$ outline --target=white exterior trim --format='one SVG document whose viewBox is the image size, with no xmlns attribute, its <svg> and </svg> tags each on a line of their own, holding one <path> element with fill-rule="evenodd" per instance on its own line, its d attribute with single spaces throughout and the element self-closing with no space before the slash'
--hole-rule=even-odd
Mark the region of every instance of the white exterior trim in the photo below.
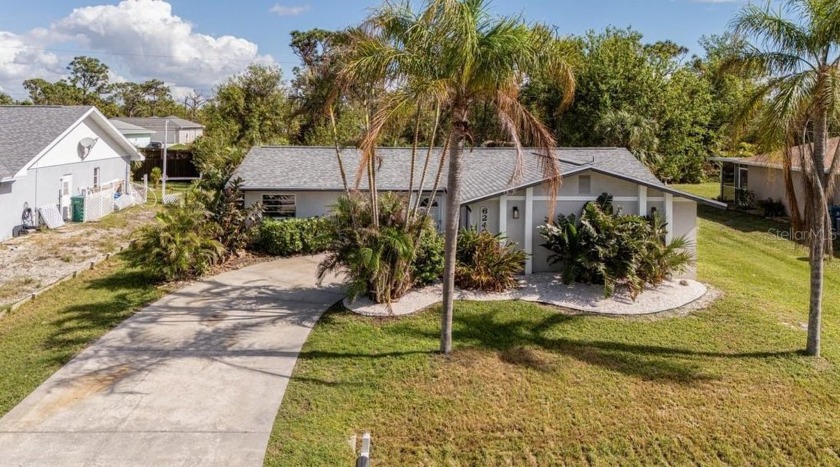
<svg viewBox="0 0 840 467">
<path fill-rule="evenodd" d="M 565 201 L 580 202 L 593 201 L 597 200 L 597 196 L 558 196 L 554 199 L 557 201 Z M 639 197 L 633 196 L 617 196 L 612 199 L 617 202 L 635 202 L 639 201 Z M 527 196 L 506 196 L 506 199 L 510 201 L 525 201 Z M 647 202 L 662 202 L 666 199 L 662 197 L 647 197 Z M 534 196 L 533 201 L 549 201 L 551 198 L 547 196 Z M 685 201 L 693 201 L 688 199 L 676 198 Z"/>
<path fill-rule="evenodd" d="M 499 199 L 499 217 L 498 222 L 499 226 L 498 230 L 501 235 L 506 236 L 507 228 L 507 206 L 508 196 L 502 195 Z"/>
<path fill-rule="evenodd" d="M 525 203 L 524 236 L 524 249 L 528 256 L 525 265 L 525 274 L 532 274 L 533 268 L 533 261 L 532 257 L 533 251 L 533 238 L 534 234 L 533 229 L 533 203 L 534 199 L 533 192 L 533 186 L 526 189 Z"/>
<path fill-rule="evenodd" d="M 35 156 L 19 171 L 11 178 L 18 178 L 26 175 L 29 169 L 40 161 L 44 157 L 60 142 L 66 137 L 89 117 L 93 117 L 93 120 L 126 151 L 130 160 L 144 160 L 143 156 L 138 152 L 136 147 L 121 133 L 112 124 L 96 107 L 92 107 L 87 111 L 48 145 L 44 148 Z"/>
<path fill-rule="evenodd" d="M 647 206 L 648 202 L 647 191 L 647 186 L 643 185 L 638 185 L 638 204 L 639 202 L 638 211 L 639 216 L 646 216 L 648 208 Z"/>
<path fill-rule="evenodd" d="M 673 195 L 669 193 L 665 193 L 665 218 L 667 223 L 666 236 L 666 244 L 670 244 L 672 242 L 673 238 Z"/>
</svg>

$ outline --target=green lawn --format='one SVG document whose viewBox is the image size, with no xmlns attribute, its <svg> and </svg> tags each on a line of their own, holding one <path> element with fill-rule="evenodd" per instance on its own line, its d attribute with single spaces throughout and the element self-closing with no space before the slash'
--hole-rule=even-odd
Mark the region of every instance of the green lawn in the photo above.
<svg viewBox="0 0 840 467">
<path fill-rule="evenodd" d="M 369 430 L 373 437 L 373 461 L 378 465 L 417 465 L 696 464 L 811 465 L 840 463 L 840 280 L 840 263 L 834 261 L 827 266 L 822 360 L 801 355 L 805 342 L 808 276 L 804 250 L 767 232 L 780 228 L 780 224 L 737 213 L 701 208 L 699 277 L 725 293 L 710 309 L 679 318 L 615 318 L 567 315 L 550 308 L 521 302 L 457 304 L 455 316 L 455 352 L 449 359 L 438 355 L 439 307 L 405 318 L 376 320 L 336 311 L 328 314 L 317 324 L 304 348 L 277 418 L 267 454 L 266 465 L 350 465 L 353 457 L 347 437 Z"/>
<path fill-rule="evenodd" d="M 720 182 L 716 181 L 714 182 L 708 182 L 696 184 L 677 184 L 671 185 L 673 188 L 700 196 L 705 198 L 716 199 L 721 193 Z"/>
<path fill-rule="evenodd" d="M 92 342 L 143 306 L 163 295 L 166 289 L 157 286 L 147 277 L 135 270 L 128 268 L 118 256 L 99 265 L 95 270 L 87 271 L 76 278 L 65 282 L 46 292 L 35 300 L 0 318 L 0 409 L 0 416 L 6 413 L 63 365 Z"/>
</svg>

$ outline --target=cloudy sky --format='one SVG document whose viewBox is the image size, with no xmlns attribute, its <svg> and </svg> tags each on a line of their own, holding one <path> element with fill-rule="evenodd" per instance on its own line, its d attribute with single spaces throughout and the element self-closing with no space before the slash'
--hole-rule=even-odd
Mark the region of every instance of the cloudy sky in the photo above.
<svg viewBox="0 0 840 467">
<path fill-rule="evenodd" d="M 76 55 L 96 56 L 112 68 L 114 80 L 163 79 L 179 95 L 191 89 L 208 90 L 225 77 L 240 71 L 252 62 L 276 64 L 288 71 L 297 63 L 288 46 L 289 32 L 314 28 L 337 29 L 359 22 L 379 0 L 160 0 L 0 0 L 0 88 L 19 100 L 27 96 L 20 83 L 35 76 L 53 81 L 66 75 L 66 65 Z M 671 39 L 698 53 L 697 40 L 701 35 L 724 32 L 729 20 L 742 4 L 741 0 L 495 0 L 492 7 L 501 14 L 520 14 L 528 20 L 555 24 L 562 32 L 581 33 L 591 29 L 599 30 L 609 25 L 632 26 L 644 33 L 648 41 Z"/>
</svg>

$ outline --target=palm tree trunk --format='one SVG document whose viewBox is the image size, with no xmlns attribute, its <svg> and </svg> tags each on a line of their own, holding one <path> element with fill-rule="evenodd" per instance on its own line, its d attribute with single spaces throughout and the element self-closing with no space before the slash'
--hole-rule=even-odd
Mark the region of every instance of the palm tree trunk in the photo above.
<svg viewBox="0 0 840 467">
<path fill-rule="evenodd" d="M 446 201 L 445 236 L 445 251 L 443 286 L 443 307 L 440 351 L 444 354 L 452 353 L 452 327 L 453 319 L 456 258 L 458 234 L 460 215 L 460 192 L 462 180 L 462 162 L 464 138 L 466 130 L 466 106 L 457 106 L 453 114 L 453 128 L 450 136 L 449 151 L 449 166 Z"/>
<path fill-rule="evenodd" d="M 811 230 L 810 261 L 810 292 L 806 354 L 816 357 L 820 357 L 820 335 L 824 273 L 823 268 L 827 237 L 826 233 L 827 205 L 824 188 L 826 179 L 825 168 L 825 159 L 828 131 L 827 112 L 819 112 L 814 128 L 813 163 L 810 176 L 806 175 L 806 179 L 810 180 L 811 217 L 809 222 Z"/>
<path fill-rule="evenodd" d="M 790 212 L 791 226 L 795 232 L 801 232 L 805 230 L 802 214 L 800 210 L 793 180 L 792 171 L 792 162 L 793 152 L 787 147 L 783 157 L 783 174 L 786 194 Z"/>
</svg>

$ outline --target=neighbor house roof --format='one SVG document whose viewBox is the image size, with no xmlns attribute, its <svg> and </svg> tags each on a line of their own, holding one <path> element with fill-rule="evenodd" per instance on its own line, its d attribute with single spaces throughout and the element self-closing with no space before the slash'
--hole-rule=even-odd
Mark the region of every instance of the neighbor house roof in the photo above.
<svg viewBox="0 0 840 467">
<path fill-rule="evenodd" d="M 317 147 L 262 146 L 252 148 L 233 176 L 243 179 L 243 190 L 336 191 L 343 191 L 343 186 L 334 147 Z M 513 148 L 477 148 L 465 152 L 461 198 L 463 204 L 497 196 L 518 189 L 542 184 L 546 179 L 540 167 L 544 159 L 532 148 L 522 149 L 522 169 L 519 177 L 512 178 L 517 162 L 517 151 Z M 723 204 L 673 189 L 663 184 L 631 153 L 623 148 L 557 148 L 556 153 L 562 175 L 593 171 L 631 181 L 703 203 L 718 206 Z M 410 175 L 412 150 L 408 148 L 381 148 L 376 150 L 380 162 L 376 173 L 378 189 L 388 191 L 406 191 Z M 360 159 L 360 152 L 355 148 L 342 150 L 342 158 L 349 183 L 354 186 Z M 423 190 L 432 188 L 442 149 L 434 148 Z M 415 165 L 415 185 L 419 185 L 427 149 L 419 148 Z M 368 189 L 366 177 L 361 177 L 359 189 Z M 445 163 L 440 186 L 445 186 L 447 167 Z"/>
<path fill-rule="evenodd" d="M 155 131 L 136 125 L 114 118 L 108 120 L 123 134 L 127 135 L 147 134 L 151 135 Z"/>
<path fill-rule="evenodd" d="M 0 106 L 0 179 L 12 176 L 22 169 L 38 154 L 60 136 L 72 125 L 88 113 L 93 108 L 89 106 Z"/>
<path fill-rule="evenodd" d="M 0 180 L 14 176 L 27 167 L 36 158 L 79 122 L 90 115 L 100 122 L 105 130 L 135 158 L 142 159 L 131 144 L 118 132 L 98 110 L 91 106 L 25 106 L 0 106 Z"/>
<path fill-rule="evenodd" d="M 196 129 L 205 128 L 201 124 L 174 116 L 166 117 L 115 117 L 114 119 L 157 132 L 165 130 L 166 121 L 169 121 L 168 130 L 185 129 Z"/>
<path fill-rule="evenodd" d="M 782 149 L 768 153 L 747 157 L 719 157 L 711 158 L 711 160 L 719 162 L 730 162 L 742 165 L 751 166 L 781 169 L 783 161 L 784 153 Z M 809 154 L 812 149 L 812 143 L 792 147 L 791 165 L 793 170 L 797 171 L 801 171 L 801 154 Z M 828 140 L 828 145 L 826 150 L 825 165 L 826 172 L 828 172 L 836 154 L 840 143 L 840 137 L 836 137 Z"/>
</svg>

